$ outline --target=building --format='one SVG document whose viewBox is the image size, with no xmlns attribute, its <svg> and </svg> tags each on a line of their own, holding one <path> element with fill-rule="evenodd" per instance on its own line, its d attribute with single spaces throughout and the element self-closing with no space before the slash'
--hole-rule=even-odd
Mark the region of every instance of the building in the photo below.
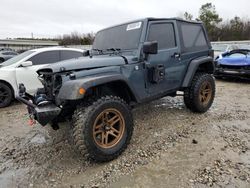
<svg viewBox="0 0 250 188">
<path fill-rule="evenodd" d="M 36 48 L 46 47 L 57 46 L 59 45 L 57 41 L 42 40 L 38 40 L 18 39 L 0 39 L 0 49 L 5 48 L 10 48 L 16 51 L 23 51 Z"/>
<path fill-rule="evenodd" d="M 92 45 L 67 45 L 66 47 L 72 48 L 76 48 L 84 50 L 90 50 L 92 47 Z"/>
</svg>

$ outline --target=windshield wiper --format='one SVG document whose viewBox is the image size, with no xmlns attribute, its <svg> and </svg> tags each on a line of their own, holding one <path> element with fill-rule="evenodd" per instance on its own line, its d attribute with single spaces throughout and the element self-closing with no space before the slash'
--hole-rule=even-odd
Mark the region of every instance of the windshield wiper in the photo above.
<svg viewBox="0 0 250 188">
<path fill-rule="evenodd" d="M 113 51 L 113 54 L 118 55 L 124 59 L 126 65 L 127 63 L 128 65 L 128 61 L 127 58 L 120 53 L 121 51 L 121 49 L 119 48 L 108 48 L 110 49 L 106 49 L 106 51 Z"/>
<path fill-rule="evenodd" d="M 119 48 L 109 48 L 105 50 L 110 51 L 112 51 L 118 53 L 116 54 L 120 53 L 121 49 Z"/>
<path fill-rule="evenodd" d="M 103 54 L 103 50 L 97 49 L 95 49 L 95 48 L 91 50 L 96 51 L 100 54 Z"/>
</svg>

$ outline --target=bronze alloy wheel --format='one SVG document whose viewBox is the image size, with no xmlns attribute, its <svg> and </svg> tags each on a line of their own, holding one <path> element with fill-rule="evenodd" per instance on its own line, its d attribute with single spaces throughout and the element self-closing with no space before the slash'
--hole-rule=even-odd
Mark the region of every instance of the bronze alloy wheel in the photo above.
<svg viewBox="0 0 250 188">
<path fill-rule="evenodd" d="M 206 106 L 208 104 L 212 97 L 212 87 L 210 82 L 207 81 L 203 83 L 202 84 L 200 88 L 199 95 L 199 99 L 203 106 Z"/>
<path fill-rule="evenodd" d="M 117 110 L 113 108 L 108 108 L 110 109 L 106 109 L 98 115 L 94 123 L 93 130 L 93 135 L 95 142 L 99 147 L 104 148 L 110 148 L 115 146 L 120 141 L 123 136 L 125 128 L 125 122 L 123 117 L 121 113 Z"/>
</svg>

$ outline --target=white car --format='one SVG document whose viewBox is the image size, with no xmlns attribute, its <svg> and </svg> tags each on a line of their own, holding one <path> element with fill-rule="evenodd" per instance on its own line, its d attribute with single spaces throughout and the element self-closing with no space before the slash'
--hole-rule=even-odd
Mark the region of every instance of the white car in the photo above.
<svg viewBox="0 0 250 188">
<path fill-rule="evenodd" d="M 26 87 L 27 92 L 33 94 L 38 88 L 43 87 L 41 83 L 38 79 L 37 70 L 52 63 L 69 59 L 81 57 L 83 56 L 83 50 L 79 49 L 68 48 L 62 47 L 51 47 L 49 48 L 44 48 L 29 50 L 6 61 L 0 65 L 0 108 L 8 106 L 13 101 L 14 97 L 18 95 L 18 87 L 20 83 L 23 83 Z"/>
</svg>

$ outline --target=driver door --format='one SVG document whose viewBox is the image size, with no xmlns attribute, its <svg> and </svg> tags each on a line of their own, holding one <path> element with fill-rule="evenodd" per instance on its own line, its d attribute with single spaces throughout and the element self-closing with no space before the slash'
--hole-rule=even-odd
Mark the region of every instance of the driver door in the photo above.
<svg viewBox="0 0 250 188">
<path fill-rule="evenodd" d="M 28 66 L 26 67 L 20 66 L 16 68 L 16 72 L 17 84 L 18 86 L 21 82 L 22 83 L 25 85 L 27 93 L 34 94 L 38 88 L 41 88 L 42 86 L 41 82 L 38 79 L 38 75 L 36 71 L 41 68 L 48 65 L 48 64 L 60 61 L 60 56 L 59 51 L 50 51 L 46 52 L 42 52 L 38 54 L 35 55 L 27 60 L 32 62 L 32 66 Z"/>
<path fill-rule="evenodd" d="M 185 67 L 181 59 L 179 43 L 177 36 L 176 28 L 177 28 L 176 22 L 172 21 L 153 21 L 149 23 L 147 37 L 147 41 L 158 41 L 158 50 L 157 54 L 149 54 L 147 62 L 147 91 L 152 95 L 156 95 L 160 93 L 164 93 L 178 88 L 181 82 L 181 75 L 183 72 Z"/>
</svg>

